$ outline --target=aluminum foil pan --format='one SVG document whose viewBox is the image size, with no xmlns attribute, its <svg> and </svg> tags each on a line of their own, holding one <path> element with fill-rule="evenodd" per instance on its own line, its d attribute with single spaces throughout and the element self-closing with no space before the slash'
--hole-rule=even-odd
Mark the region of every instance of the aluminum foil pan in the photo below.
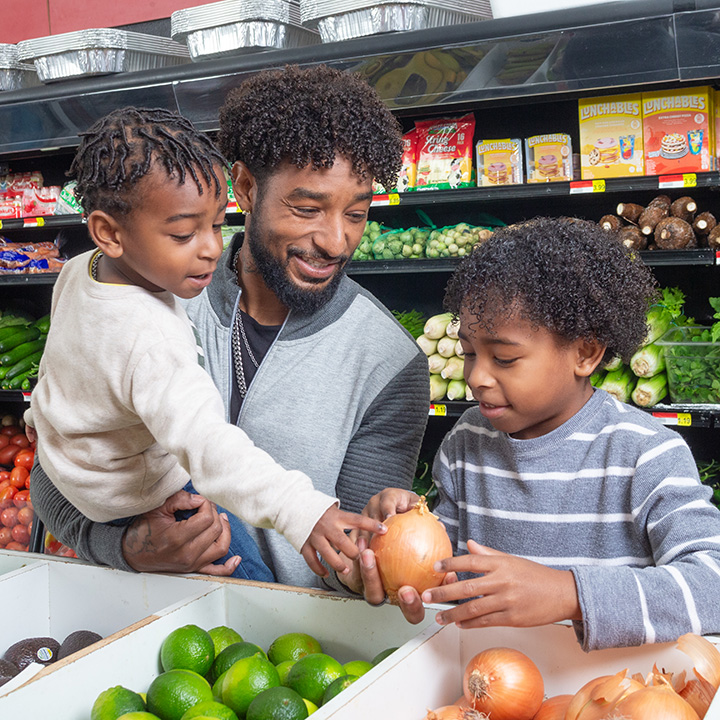
<svg viewBox="0 0 720 720">
<path fill-rule="evenodd" d="M 166 38 L 127 31 L 107 29 L 90 29 L 18 42 L 18 55 L 21 60 L 32 60 L 40 80 L 45 83 L 82 76 L 145 70 L 172 65 L 184 64 L 191 60 L 187 47 Z"/>
<path fill-rule="evenodd" d="M 389 32 L 414 30 L 473 22 L 486 18 L 457 11 L 402 3 L 395 3 L 328 16 L 317 20 L 317 28 L 324 43 L 341 41 L 357 37 Z"/>
<path fill-rule="evenodd" d="M 12 44 L 0 43 L 0 91 L 23 89 L 29 87 L 40 85 L 37 74 L 33 65 L 19 62 L 16 44 Z"/>
<path fill-rule="evenodd" d="M 286 0 L 220 0 L 222 1 L 176 11 L 171 14 L 171 35 L 174 39 L 182 41 L 187 34 L 195 31 L 239 22 L 256 21 L 269 21 L 288 24 L 300 25 L 300 17 L 299 6 Z"/>
<path fill-rule="evenodd" d="M 401 5 L 410 6 L 419 6 L 450 11 L 467 15 L 474 16 L 473 21 L 492 18 L 492 13 L 490 0 L 465 0 L 460 4 L 455 0 L 300 0 L 301 21 L 305 24 L 310 24 L 322 18 L 362 10 L 375 10 L 380 7 Z"/>
<path fill-rule="evenodd" d="M 193 61 L 236 55 L 270 49 L 292 48 L 321 43 L 321 35 L 316 31 L 285 23 L 265 21 L 245 21 L 190 32 L 185 38 L 189 52 Z"/>
</svg>

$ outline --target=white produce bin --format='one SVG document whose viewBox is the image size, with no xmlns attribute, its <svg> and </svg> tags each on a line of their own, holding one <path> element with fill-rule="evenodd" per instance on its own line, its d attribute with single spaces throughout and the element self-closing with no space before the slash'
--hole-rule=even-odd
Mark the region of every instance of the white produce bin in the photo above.
<svg viewBox="0 0 720 720">
<path fill-rule="evenodd" d="M 87 720 L 92 705 L 99 692 L 118 684 L 143 693 L 160 671 L 159 652 L 163 640 L 174 629 L 190 623 L 207 629 L 223 624 L 234 628 L 247 640 L 267 649 L 276 637 L 286 632 L 301 631 L 317 637 L 326 652 L 343 662 L 355 659 L 371 660 L 377 653 L 389 647 L 402 646 L 428 627 L 439 629 L 433 620 L 437 606 L 427 614 L 421 625 L 409 625 L 403 618 L 398 608 L 388 605 L 373 608 L 362 600 L 340 597 L 318 591 L 259 583 L 199 581 L 205 589 L 200 596 L 179 602 L 157 613 L 142 624 L 117 634 L 113 639 L 92 652 L 80 653 L 56 664 L 54 672 L 43 671 L 31 681 L 0 698 L 0 717 L 9 718 L 22 711 L 24 717 L 51 717 L 55 720 Z M 313 715 L 313 720 L 340 716 L 345 698 L 372 686 L 401 651 L 398 650 Z M 378 717 L 390 717 L 381 713 Z"/>
<path fill-rule="evenodd" d="M 339 694 L 337 714 L 332 716 L 344 720 L 366 720 L 370 718 L 391 718 L 395 720 L 417 720 L 425 717 L 427 710 L 455 702 L 462 694 L 462 679 L 466 665 L 475 654 L 489 647 L 510 647 L 523 652 L 534 661 L 543 676 L 546 695 L 574 694 L 588 681 L 598 676 L 614 674 L 627 668 L 629 676 L 637 672 L 647 675 L 655 664 L 669 671 L 687 671 L 689 677 L 693 677 L 691 660 L 671 643 L 584 652 L 577 642 L 573 628 L 566 623 L 532 628 L 493 628 L 474 630 L 459 630 L 456 626 L 430 627 L 390 657 L 387 669 L 371 684 L 361 688 L 352 696 Z M 706 720 L 720 720 L 720 701 L 717 696 L 706 715 Z M 716 644 L 720 644 L 720 637 L 707 637 Z"/>
<path fill-rule="evenodd" d="M 20 569 L 32 566 L 36 564 L 41 563 L 45 560 L 45 556 L 35 553 L 11 551 L 4 551 L 0 550 L 0 579 L 4 579 L 2 576 Z M 3 652 L 0 649 L 0 654 Z"/>
</svg>

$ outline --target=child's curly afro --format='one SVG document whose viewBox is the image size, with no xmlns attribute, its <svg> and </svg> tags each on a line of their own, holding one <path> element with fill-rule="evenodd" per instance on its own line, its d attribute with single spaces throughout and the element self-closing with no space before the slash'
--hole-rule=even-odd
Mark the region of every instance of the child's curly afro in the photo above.
<svg viewBox="0 0 720 720">
<path fill-rule="evenodd" d="M 315 168 L 332 167 L 336 154 L 345 155 L 352 163 L 353 172 L 364 179 L 369 175 L 388 188 L 394 187 L 401 165 L 402 147 L 402 133 L 400 124 L 374 90 L 358 76 L 320 65 L 306 68 L 294 66 L 263 71 L 245 81 L 229 93 L 219 113 L 220 125 L 217 141 L 222 151 L 231 162 L 242 161 L 258 179 L 262 179 L 274 171 L 283 160 L 300 168 L 310 165 Z"/>
<path fill-rule="evenodd" d="M 604 361 L 620 355 L 626 362 L 642 343 L 647 333 L 646 313 L 657 292 L 655 279 L 637 254 L 629 250 L 611 233 L 592 222 L 571 218 L 539 218 L 500 229 L 462 261 L 448 283 L 445 299 L 446 308 L 457 315 L 462 309 L 475 316 L 479 325 L 489 331 L 514 317 L 521 317 L 537 328 L 545 328 L 564 340 L 593 339 L 607 346 Z"/>
</svg>

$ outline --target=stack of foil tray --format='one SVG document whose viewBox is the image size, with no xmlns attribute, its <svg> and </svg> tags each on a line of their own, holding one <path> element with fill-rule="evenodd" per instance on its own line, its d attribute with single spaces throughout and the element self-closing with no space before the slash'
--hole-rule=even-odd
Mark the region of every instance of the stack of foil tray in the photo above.
<svg viewBox="0 0 720 720">
<path fill-rule="evenodd" d="M 492 18 L 490 0 L 419 0 L 300 0 L 301 18 L 304 25 L 315 28 L 320 32 L 323 42 L 334 42 L 362 36 L 388 32 L 414 30 L 473 22 Z"/>
<path fill-rule="evenodd" d="M 11 44 L 0 43 L 0 90 L 16 90 L 34 86 L 40 85 L 34 66 L 31 64 L 21 63 L 18 58 L 17 45 Z"/>
<path fill-rule="evenodd" d="M 171 35 L 174 39 L 187 44 L 192 60 L 196 61 L 270 49 L 280 49 L 319 44 L 321 40 L 318 31 L 301 26 L 299 5 L 291 0 L 223 0 L 217 2 L 173 12 L 171 16 Z"/>
<path fill-rule="evenodd" d="M 23 41 L 17 44 L 19 60 L 33 61 L 40 80 L 45 83 L 77 77 L 154 69 L 160 67 L 190 63 L 190 57 L 186 47 L 167 38 L 151 35 L 114 29 L 87 29 Z"/>
</svg>

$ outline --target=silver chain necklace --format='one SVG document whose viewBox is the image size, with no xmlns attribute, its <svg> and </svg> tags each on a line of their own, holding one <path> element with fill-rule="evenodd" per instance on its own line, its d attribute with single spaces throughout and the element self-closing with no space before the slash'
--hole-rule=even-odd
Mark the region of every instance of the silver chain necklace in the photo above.
<svg viewBox="0 0 720 720">
<path fill-rule="evenodd" d="M 97 281 L 97 275 L 99 259 L 104 254 L 100 251 L 97 251 L 92 260 L 90 269 L 93 280 Z"/>
<path fill-rule="evenodd" d="M 256 369 L 259 367 L 259 363 L 256 359 L 249 344 L 245 330 L 240 308 L 236 307 L 235 319 L 232 330 L 231 337 L 232 352 L 235 369 L 236 380 L 241 398 L 245 397 L 247 393 L 247 387 L 242 356 L 241 340 L 245 348 L 251 361 Z M 235 255 L 233 263 L 237 279 L 239 251 Z"/>
</svg>

